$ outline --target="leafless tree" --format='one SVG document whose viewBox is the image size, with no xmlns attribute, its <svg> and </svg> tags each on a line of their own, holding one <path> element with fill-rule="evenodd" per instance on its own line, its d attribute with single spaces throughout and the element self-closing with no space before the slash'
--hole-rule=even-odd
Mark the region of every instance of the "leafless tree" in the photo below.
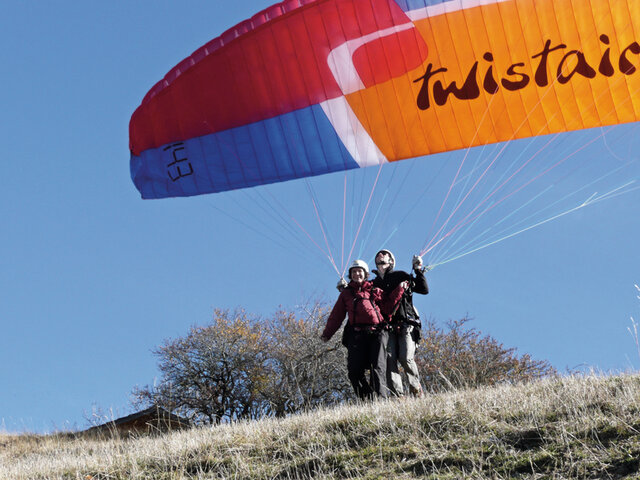
<svg viewBox="0 0 640 480">
<path fill-rule="evenodd" d="M 351 388 L 347 378 L 346 365 L 346 350 L 340 343 L 338 334 L 330 343 L 323 344 L 319 339 L 330 309 L 328 305 L 317 301 L 298 307 L 295 312 L 280 310 L 270 319 L 268 328 L 270 351 L 269 355 L 274 371 L 270 391 L 266 394 L 271 404 L 273 414 L 280 416 L 321 405 L 328 405 L 342 402 L 352 396 Z"/>
<path fill-rule="evenodd" d="M 447 322 L 444 327 L 439 326 L 430 318 L 423 327 L 421 343 L 416 353 L 416 359 L 422 375 L 422 381 L 428 391 L 438 391 L 455 388 L 497 384 L 501 382 L 521 382 L 556 374 L 555 369 L 546 361 L 534 360 L 527 354 L 518 357 L 515 348 L 506 348 L 490 335 L 484 335 L 476 329 L 468 327 L 469 316 L 458 320 Z"/>
<path fill-rule="evenodd" d="M 250 318 L 244 311 L 215 310 L 211 325 L 191 328 L 187 336 L 166 341 L 153 353 L 158 357 L 161 379 L 156 385 L 134 389 L 135 404 L 154 404 L 202 424 L 266 416 L 283 416 L 322 405 L 336 404 L 352 398 L 352 390 L 348 382 L 346 368 L 346 350 L 341 344 L 339 334 L 326 344 L 319 340 L 331 306 L 316 300 L 290 311 L 282 309 L 267 319 Z M 556 372 L 547 361 L 533 361 L 529 355 L 517 356 L 514 348 L 506 348 L 493 338 L 467 326 L 470 319 L 466 318 L 448 322 L 444 328 L 430 320 L 424 325 L 421 342 L 416 355 L 426 389 L 430 391 L 494 384 L 501 382 L 519 382 L 541 377 Z"/>
<path fill-rule="evenodd" d="M 261 393 L 269 381 L 268 353 L 262 326 L 258 321 L 251 319 L 242 311 L 215 310 L 212 325 L 192 328 L 186 337 L 169 340 L 153 352 L 159 359 L 159 368 L 162 376 L 158 385 L 134 390 L 134 397 L 138 403 L 155 404 L 185 416 L 198 423 L 215 423 L 225 420 L 241 418 L 255 418 L 262 415 L 269 405 L 262 401 Z"/>
</svg>

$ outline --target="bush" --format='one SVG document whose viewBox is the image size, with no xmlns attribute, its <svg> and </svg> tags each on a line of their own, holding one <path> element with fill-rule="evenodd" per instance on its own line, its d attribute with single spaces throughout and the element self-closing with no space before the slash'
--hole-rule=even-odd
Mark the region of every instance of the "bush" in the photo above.
<svg viewBox="0 0 640 480">
<path fill-rule="evenodd" d="M 162 375 L 158 385 L 135 389 L 133 393 L 137 405 L 157 405 L 199 424 L 209 424 L 238 419 L 253 419 L 264 416 L 283 416 L 319 406 L 341 403 L 353 397 L 346 370 L 346 349 L 341 346 L 339 334 L 326 344 L 319 339 L 331 308 L 326 304 L 317 301 L 294 311 L 279 310 L 272 318 L 263 319 L 251 318 L 243 311 L 215 310 L 211 325 L 192 328 L 186 337 L 166 340 L 154 353 L 159 359 L 159 368 Z M 446 328 L 440 328 L 431 320 L 425 324 L 422 333 L 423 338 L 416 355 L 424 386 L 432 392 L 461 387 L 471 387 L 506 382 L 520 382 L 555 373 L 547 361 L 533 361 L 529 355 L 516 356 L 514 348 L 506 348 L 490 336 L 484 336 L 474 328 L 467 328 L 468 318 L 446 323 Z"/>
<path fill-rule="evenodd" d="M 555 374 L 555 369 L 546 361 L 533 360 L 528 354 L 517 357 L 515 348 L 507 348 L 489 335 L 484 335 L 475 328 L 468 328 L 469 316 L 459 320 L 449 321 L 444 327 L 438 327 L 432 319 L 427 321 L 422 330 L 422 340 L 416 352 L 416 358 L 422 377 L 423 383 L 428 391 L 434 392 L 463 387 L 475 387 L 483 385 L 491 385 L 503 382 L 517 383 Z"/>
<path fill-rule="evenodd" d="M 157 405 L 186 417 L 195 423 L 208 424 L 237 419 L 252 419 L 264 416 L 282 416 L 320 405 L 339 403 L 350 397 L 351 393 L 346 374 L 346 353 L 337 340 L 324 344 L 319 339 L 328 312 L 326 305 L 316 302 L 312 306 L 299 308 L 297 312 L 278 311 L 272 318 L 260 320 L 249 318 L 244 311 L 215 310 L 212 323 L 203 327 L 192 327 L 187 337 L 167 340 L 154 353 L 159 359 L 159 368 L 162 375 L 158 385 L 134 389 L 133 394 L 135 406 Z"/>
<path fill-rule="evenodd" d="M 133 392 L 136 404 L 154 404 L 187 417 L 196 423 L 218 423 L 223 420 L 261 417 L 268 409 L 268 404 L 264 403 L 261 392 L 266 390 L 270 377 L 267 342 L 261 323 L 248 317 L 244 311 L 230 312 L 226 310 L 215 310 L 212 325 L 192 328 L 186 337 L 167 341 L 153 352 L 159 359 L 159 368 L 162 374 L 159 385 L 155 387 L 146 386 Z"/>
<path fill-rule="evenodd" d="M 347 377 L 346 364 L 346 351 L 339 341 L 341 336 L 337 335 L 327 345 L 319 340 L 330 310 L 327 305 L 317 302 L 311 305 L 297 308 L 297 312 L 280 311 L 272 318 L 266 321 L 266 330 L 269 335 L 269 355 L 272 372 L 269 391 L 265 393 L 274 415 L 281 416 L 318 406 L 340 403 L 353 396 Z"/>
</svg>

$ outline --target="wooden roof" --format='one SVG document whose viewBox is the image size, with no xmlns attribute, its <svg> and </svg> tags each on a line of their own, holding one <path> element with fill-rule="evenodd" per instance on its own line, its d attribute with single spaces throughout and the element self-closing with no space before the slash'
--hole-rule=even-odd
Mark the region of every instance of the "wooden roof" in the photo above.
<svg viewBox="0 0 640 480">
<path fill-rule="evenodd" d="M 103 424 L 89 428 L 85 432 L 94 432 L 98 431 L 102 432 L 115 430 L 121 433 L 125 432 L 146 433 L 162 432 L 187 428 L 191 426 L 191 422 L 187 419 L 178 416 L 158 406 L 152 406 L 144 410 L 113 420 L 111 420 Z"/>
</svg>

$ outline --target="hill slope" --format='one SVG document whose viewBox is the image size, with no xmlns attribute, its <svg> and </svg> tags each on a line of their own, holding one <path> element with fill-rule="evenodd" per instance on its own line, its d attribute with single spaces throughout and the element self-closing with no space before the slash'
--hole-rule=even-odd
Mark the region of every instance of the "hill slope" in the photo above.
<svg viewBox="0 0 640 480">
<path fill-rule="evenodd" d="M 118 439 L 95 439 L 65 435 L 43 436 L 18 436 L 0 435 L 0 479 L 176 479 L 199 478 L 276 479 L 303 478 L 564 478 L 640 478 L 640 375 L 609 377 L 576 377 L 546 380 L 531 384 L 459 391 L 413 400 L 396 400 L 324 410 L 280 420 L 271 419 L 173 433 L 157 438 Z"/>
</svg>

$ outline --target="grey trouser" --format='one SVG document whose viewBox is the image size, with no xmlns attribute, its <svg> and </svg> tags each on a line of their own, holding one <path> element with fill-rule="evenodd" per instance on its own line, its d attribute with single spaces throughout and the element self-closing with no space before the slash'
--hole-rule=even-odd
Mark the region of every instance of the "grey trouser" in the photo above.
<svg viewBox="0 0 640 480">
<path fill-rule="evenodd" d="M 398 331 L 393 330 L 389 332 L 389 337 L 387 347 L 387 385 L 393 395 L 400 396 L 404 395 L 404 390 L 402 382 L 402 377 L 399 371 L 399 364 L 404 369 L 408 380 L 410 393 L 414 394 L 419 394 L 422 390 L 417 365 L 414 359 L 416 345 L 411 335 L 414 326 L 404 326 Z"/>
</svg>

